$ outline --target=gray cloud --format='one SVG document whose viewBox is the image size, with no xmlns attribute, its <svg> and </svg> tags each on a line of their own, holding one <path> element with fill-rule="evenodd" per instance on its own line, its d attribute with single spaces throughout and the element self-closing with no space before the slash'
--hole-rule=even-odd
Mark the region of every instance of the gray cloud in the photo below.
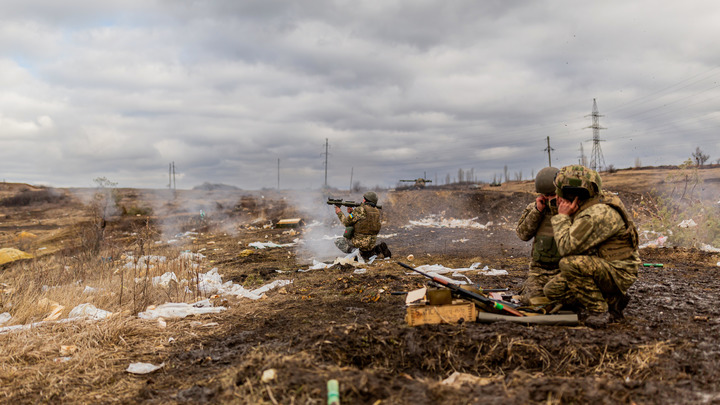
<svg viewBox="0 0 720 405">
<path fill-rule="evenodd" d="M 592 150 L 589 112 L 596 97 L 602 116 L 605 163 L 628 168 L 638 159 L 648 165 L 681 163 L 699 146 L 716 161 L 719 144 L 714 133 L 720 118 L 720 63 L 712 52 L 720 7 L 711 1 L 662 7 L 652 2 L 492 2 L 386 1 L 380 2 L 316 1 L 293 3 L 282 1 L 118 1 L 96 2 L 73 0 L 62 2 L 8 2 L 0 19 L 0 152 L 6 180 L 67 186 L 89 186 L 94 178 L 102 175 L 126 187 L 165 187 L 168 163 L 175 161 L 180 187 L 189 188 L 206 181 L 227 183 L 248 189 L 277 186 L 277 159 L 281 161 L 282 188 L 315 188 L 324 184 L 324 140 L 329 139 L 329 184 L 349 187 L 350 170 L 361 184 L 393 186 L 399 178 L 456 176 L 458 169 L 471 170 L 482 180 L 490 181 L 507 167 L 511 174 L 522 172 L 526 178 L 547 164 L 546 137 L 551 138 L 555 166 L 577 162 L 581 143 L 587 156 Z"/>
</svg>

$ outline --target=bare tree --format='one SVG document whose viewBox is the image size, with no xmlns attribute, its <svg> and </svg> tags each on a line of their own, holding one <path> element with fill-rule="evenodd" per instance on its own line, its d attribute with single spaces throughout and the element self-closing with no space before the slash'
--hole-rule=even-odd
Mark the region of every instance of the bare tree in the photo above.
<svg viewBox="0 0 720 405">
<path fill-rule="evenodd" d="M 639 157 L 636 157 L 635 162 L 635 168 L 639 168 L 643 166 L 642 165 L 641 161 Z"/>
<path fill-rule="evenodd" d="M 509 181 L 508 172 L 508 166 L 506 165 L 504 165 L 504 179 L 506 183 Z"/>
<path fill-rule="evenodd" d="M 694 162 L 695 160 L 696 166 L 702 167 L 707 160 L 709 159 L 709 155 L 704 154 L 701 150 L 699 146 L 695 148 L 697 149 L 696 150 L 692 155 Z"/>
<path fill-rule="evenodd" d="M 462 183 L 464 180 L 464 173 L 463 169 L 458 169 L 458 182 Z"/>
</svg>

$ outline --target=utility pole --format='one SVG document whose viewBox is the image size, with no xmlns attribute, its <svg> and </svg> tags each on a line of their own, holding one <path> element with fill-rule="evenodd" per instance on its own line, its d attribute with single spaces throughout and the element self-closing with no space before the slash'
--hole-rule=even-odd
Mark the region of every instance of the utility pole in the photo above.
<svg viewBox="0 0 720 405">
<path fill-rule="evenodd" d="M 277 166 L 277 186 L 278 192 L 280 189 L 280 160 L 278 157 Z"/>
<path fill-rule="evenodd" d="M 169 190 L 172 190 L 172 163 L 169 163 L 169 172 L 168 170 L 169 181 L 168 186 Z"/>
<path fill-rule="evenodd" d="M 175 165 L 173 160 L 172 165 L 172 175 L 173 189 L 175 192 L 176 188 L 176 184 L 175 171 Z"/>
<path fill-rule="evenodd" d="M 350 183 L 350 187 L 349 189 L 352 193 L 353 187 L 353 177 L 354 167 L 351 167 Z"/>
<path fill-rule="evenodd" d="M 552 147 L 551 149 L 550 143 L 549 136 L 547 136 L 547 147 L 543 150 L 548 152 L 548 165 L 549 167 L 552 166 L 551 159 L 551 151 L 555 150 Z"/>
<path fill-rule="evenodd" d="M 326 138 L 325 149 L 325 176 L 324 187 L 326 188 L 328 187 L 327 180 L 328 159 L 328 138 Z"/>
<path fill-rule="evenodd" d="M 590 168 L 596 171 L 600 171 L 605 165 L 604 158 L 601 150 L 600 143 L 602 141 L 600 138 L 599 131 L 606 128 L 599 125 L 599 117 L 604 116 L 599 114 L 596 99 L 593 99 L 593 108 L 592 113 L 588 116 L 592 117 L 592 125 L 586 128 L 593 128 L 593 146 L 591 156 Z"/>
</svg>

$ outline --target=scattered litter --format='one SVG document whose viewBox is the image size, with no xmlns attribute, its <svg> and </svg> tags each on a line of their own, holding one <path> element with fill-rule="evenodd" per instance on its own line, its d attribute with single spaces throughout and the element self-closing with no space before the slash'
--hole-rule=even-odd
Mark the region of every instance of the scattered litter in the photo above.
<svg viewBox="0 0 720 405">
<path fill-rule="evenodd" d="M 452 240 L 453 243 L 465 243 L 471 239 L 463 238 L 462 238 L 460 239 Z"/>
<path fill-rule="evenodd" d="M 37 238 L 37 235 L 30 232 L 25 231 L 21 231 L 18 235 L 18 239 L 33 239 Z"/>
<path fill-rule="evenodd" d="M 59 352 L 60 356 L 68 356 L 74 354 L 78 349 L 79 348 L 75 345 L 62 345 L 60 346 L 60 350 Z"/>
<path fill-rule="evenodd" d="M 158 317 L 157 319 L 158 325 L 161 329 L 165 329 L 167 326 L 167 324 L 163 317 Z"/>
<path fill-rule="evenodd" d="M 304 225 L 304 221 L 300 218 L 292 218 L 290 219 L 283 219 L 278 221 L 276 227 L 279 228 L 293 228 L 297 227 L 302 226 Z"/>
<path fill-rule="evenodd" d="M 689 220 L 684 220 L 678 224 L 678 227 L 685 228 L 687 228 L 696 227 L 697 225 L 693 219 L 687 219 Z"/>
<path fill-rule="evenodd" d="M 244 249 L 237 255 L 240 257 L 246 257 L 251 255 L 254 254 L 254 250 L 250 249 Z"/>
<path fill-rule="evenodd" d="M 42 320 L 44 321 L 51 321 L 59 319 L 65 307 L 57 303 L 58 302 L 51 301 L 46 298 L 43 298 L 38 301 L 38 306 L 42 307 L 46 307 L 46 306 L 50 307 L 50 314 Z"/>
<path fill-rule="evenodd" d="M 296 244 L 295 242 L 283 244 L 277 244 L 273 242 L 253 242 L 248 244 L 248 246 L 253 247 L 259 249 L 271 248 L 284 247 L 288 247 L 293 246 Z"/>
<path fill-rule="evenodd" d="M 397 233 L 394 233 L 390 234 L 379 234 L 378 233 L 377 238 L 385 239 L 390 238 L 397 236 Z"/>
<path fill-rule="evenodd" d="M 85 286 L 84 291 L 83 289 L 83 294 L 92 294 L 97 292 L 99 290 L 97 289 L 89 286 Z"/>
<path fill-rule="evenodd" d="M 66 319 L 43 321 L 36 322 L 28 324 L 7 326 L 0 328 L 0 334 L 8 332 L 31 329 L 45 324 L 56 323 L 65 323 L 83 319 L 98 320 L 106 318 L 113 314 L 110 312 L 98 309 L 91 304 L 80 304 L 72 310 Z"/>
<path fill-rule="evenodd" d="M 219 326 L 219 323 L 215 322 L 211 322 L 203 324 L 202 322 L 198 321 L 192 321 L 190 324 L 191 327 L 214 327 Z"/>
<path fill-rule="evenodd" d="M 70 356 L 67 356 L 63 357 L 59 357 L 52 360 L 56 363 L 59 363 L 66 362 L 72 359 L 72 357 Z"/>
<path fill-rule="evenodd" d="M 658 248 L 664 247 L 665 244 L 668 238 L 667 236 L 662 236 L 662 235 L 657 238 L 640 245 L 639 248 L 655 247 Z"/>
<path fill-rule="evenodd" d="M 164 362 L 158 365 L 154 365 L 149 363 L 143 363 L 139 362 L 137 363 L 131 363 L 126 370 L 128 372 L 134 374 L 148 374 L 153 372 L 165 366 Z"/>
<path fill-rule="evenodd" d="M 438 274 L 454 273 L 467 271 L 478 270 L 483 272 L 483 275 L 493 276 L 500 275 L 506 275 L 509 273 L 505 270 L 497 269 L 491 269 L 487 266 L 481 269 L 478 269 L 480 263 L 472 263 L 474 264 L 467 268 L 456 268 L 458 269 L 449 268 L 439 264 L 417 266 L 417 269 L 426 272 L 432 272 Z"/>
<path fill-rule="evenodd" d="M 340 405 L 339 384 L 338 379 L 331 379 L 327 381 L 327 405 Z"/>
<path fill-rule="evenodd" d="M 100 309 L 89 303 L 85 303 L 77 306 L 70 311 L 68 318 L 78 318 L 85 317 L 93 319 L 104 319 L 112 315 L 112 312 Z"/>
<path fill-rule="evenodd" d="M 701 245 L 699 249 L 703 251 L 708 252 L 716 253 L 720 252 L 720 248 L 717 248 L 711 245 L 707 244 L 701 244 Z"/>
<path fill-rule="evenodd" d="M 484 377 L 480 377 L 473 375 L 456 371 L 447 378 L 440 383 L 442 384 L 460 388 L 463 384 L 467 384 L 470 386 L 483 386 L 487 385 L 502 379 L 497 377 L 493 378 Z"/>
<path fill-rule="evenodd" d="M 2 325 L 6 323 L 12 319 L 12 317 L 10 313 L 9 312 L 5 312 L 0 314 L 0 325 Z M 720 262 L 718 264 L 720 267 Z"/>
<path fill-rule="evenodd" d="M 237 297 L 243 297 L 255 300 L 261 298 L 264 293 L 276 287 L 282 287 L 293 282 L 289 280 L 276 280 L 264 286 L 254 290 L 247 290 L 242 286 L 229 281 L 222 284 L 222 278 L 217 268 L 213 268 L 209 272 L 198 275 L 198 290 L 204 293 L 211 294 L 233 295 Z"/>
<path fill-rule="evenodd" d="M 184 318 L 190 315 L 198 315 L 212 313 L 218 313 L 227 309 L 224 307 L 212 307 L 212 305 L 208 299 L 193 304 L 183 303 L 168 303 L 157 306 L 152 305 L 148 307 L 145 312 L 138 313 L 139 318 L 150 320 L 161 317 L 166 318 Z"/>
<path fill-rule="evenodd" d="M 414 260 L 414 256 L 415 255 L 411 254 L 407 256 L 407 260 L 411 261 Z"/>
<path fill-rule="evenodd" d="M 190 252 L 186 251 L 185 252 L 181 252 L 178 258 L 182 260 L 196 261 L 200 261 L 206 257 L 207 256 L 200 254 L 202 253 L 196 253 L 194 254 Z"/>
<path fill-rule="evenodd" d="M 168 287 L 172 281 L 173 282 L 177 283 L 179 282 L 177 277 L 175 273 L 173 272 L 166 272 L 161 276 L 153 277 L 152 282 L 153 285 L 159 285 L 164 287 Z"/>
<path fill-rule="evenodd" d="M 20 260 L 31 259 L 34 257 L 30 254 L 25 252 L 18 249 L 12 248 L 2 248 L 0 251 L 0 265 Z"/>
<path fill-rule="evenodd" d="M 407 305 L 410 305 L 414 303 L 424 299 L 427 291 L 427 287 L 424 287 L 419 289 L 411 291 L 407 293 L 406 302 Z"/>
<path fill-rule="evenodd" d="M 353 274 L 365 274 L 367 271 L 367 269 L 363 268 L 362 269 L 358 269 L 354 270 Z"/>
<path fill-rule="evenodd" d="M 266 369 L 268 370 L 264 370 L 261 379 L 263 383 L 268 383 L 276 379 L 277 374 L 275 369 Z"/>
<path fill-rule="evenodd" d="M 412 226 L 417 226 L 437 228 L 462 228 L 487 229 L 494 224 L 488 221 L 485 225 L 475 222 L 478 217 L 462 220 L 453 218 L 449 219 L 443 218 L 433 214 L 432 214 L 425 218 L 417 221 L 409 220 L 410 225 L 403 226 L 406 228 L 412 228 Z"/>
</svg>

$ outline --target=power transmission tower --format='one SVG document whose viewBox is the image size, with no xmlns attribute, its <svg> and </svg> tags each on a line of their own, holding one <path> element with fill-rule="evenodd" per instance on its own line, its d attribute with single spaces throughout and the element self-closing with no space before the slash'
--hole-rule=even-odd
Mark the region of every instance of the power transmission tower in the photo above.
<svg viewBox="0 0 720 405">
<path fill-rule="evenodd" d="M 548 166 L 552 166 L 551 159 L 551 151 L 555 150 L 552 147 L 551 149 L 550 143 L 549 136 L 547 136 L 547 147 L 543 150 L 546 151 L 548 154 Z"/>
<path fill-rule="evenodd" d="M 586 128 L 593 128 L 593 146 L 591 156 L 590 168 L 596 171 L 600 171 L 605 165 L 604 159 L 599 142 L 604 141 L 600 139 L 599 131 L 606 128 L 599 125 L 599 117 L 604 116 L 599 114 L 596 99 L 593 99 L 593 108 L 592 113 L 588 116 L 592 117 L 592 125 Z"/>
<path fill-rule="evenodd" d="M 325 149 L 325 175 L 324 188 L 326 188 L 328 187 L 327 180 L 328 160 L 328 138 L 326 138 Z"/>
<path fill-rule="evenodd" d="M 584 150 L 582 142 L 580 144 L 579 150 L 580 154 L 578 157 L 578 163 L 583 166 L 587 166 L 587 158 L 584 153 Z"/>
</svg>

